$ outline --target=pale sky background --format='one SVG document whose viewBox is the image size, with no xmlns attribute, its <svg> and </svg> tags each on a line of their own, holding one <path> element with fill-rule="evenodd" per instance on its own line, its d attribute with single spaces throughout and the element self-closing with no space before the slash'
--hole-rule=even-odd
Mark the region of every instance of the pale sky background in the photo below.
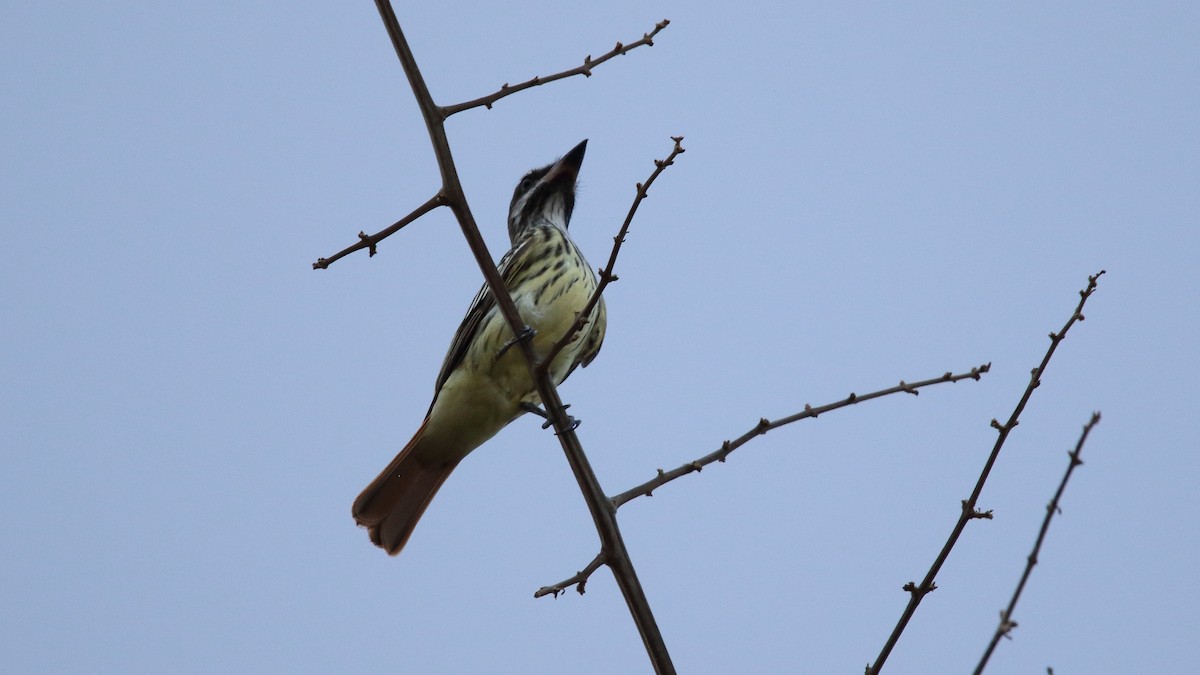
<svg viewBox="0 0 1200 675">
<path fill-rule="evenodd" d="M 448 126 L 462 179 L 494 258 L 504 253 L 507 199 L 520 176 L 590 138 L 572 231 L 595 267 L 603 264 L 634 189 L 681 134 L 687 149 L 640 210 L 607 297 L 611 326 L 600 358 L 561 387 L 602 484 L 612 494 L 709 451 L 766 417 L 991 361 L 986 378 L 875 401 L 769 433 L 718 464 L 619 511 L 625 538 L 679 671 L 687 673 L 857 673 L 876 656 L 908 598 L 900 586 L 923 575 L 948 534 L 996 436 L 988 420 L 1006 418 L 1091 272 L 1109 270 L 1010 439 L 979 505 L 997 518 L 971 524 L 885 668 L 888 673 L 959 673 L 974 667 L 1014 586 L 1080 429 L 1093 410 L 1103 411 L 1018 610 L 1015 638 L 1000 645 L 988 673 L 1175 672 L 1192 666 L 1200 620 L 1200 520 L 1196 359 L 1200 185 L 1200 6 L 1193 2 L 933 3 L 525 3 L 402 3 L 397 12 L 435 97 L 445 105 L 570 67 L 672 19 L 657 41 L 595 70 L 455 117 Z M 439 181 L 425 130 L 372 3 L 6 3 L 0 11 L 0 213 L 7 258 L 1 268 L 0 670 L 24 673 L 404 672 L 409 673 L 640 673 L 650 668 L 622 599 L 606 569 L 579 595 L 534 600 L 534 589 L 572 574 L 597 552 L 596 535 L 557 442 L 531 418 L 519 420 L 459 467 L 398 559 L 385 556 L 350 519 L 351 500 L 418 428 L 449 339 L 482 279 L 448 211 L 427 217 L 382 244 L 375 259 L 357 253 L 318 273 L 309 264 L 392 222 L 432 195 Z"/>
</svg>

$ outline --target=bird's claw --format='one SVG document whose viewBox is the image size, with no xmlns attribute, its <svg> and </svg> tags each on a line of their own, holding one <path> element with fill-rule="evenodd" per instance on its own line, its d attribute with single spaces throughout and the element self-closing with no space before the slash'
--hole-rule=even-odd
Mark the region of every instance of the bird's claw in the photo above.
<svg viewBox="0 0 1200 675">
<path fill-rule="evenodd" d="M 547 429 L 553 426 L 553 422 L 548 414 L 541 408 L 531 403 L 522 402 L 519 407 L 525 411 L 539 416 L 545 420 L 542 425 L 542 429 Z M 577 429 L 581 422 L 573 416 L 565 415 L 568 426 L 571 430 Z M 572 405 L 564 403 L 563 408 L 564 412 Z"/>
<path fill-rule="evenodd" d="M 522 341 L 530 340 L 538 333 L 535 329 L 527 325 L 516 336 L 505 343 L 500 349 L 497 354 L 497 360 L 501 357 L 513 346 Z"/>
<path fill-rule="evenodd" d="M 565 415 L 568 430 L 572 431 L 578 428 L 581 422 L 576 418 L 570 415 Z M 546 429 L 553 425 L 553 421 L 548 420 L 542 424 L 542 428 Z"/>
</svg>

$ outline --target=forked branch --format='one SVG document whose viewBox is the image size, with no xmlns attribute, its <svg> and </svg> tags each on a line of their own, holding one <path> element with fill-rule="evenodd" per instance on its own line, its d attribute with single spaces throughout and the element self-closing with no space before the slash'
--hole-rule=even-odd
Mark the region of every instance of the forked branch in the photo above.
<svg viewBox="0 0 1200 675">
<path fill-rule="evenodd" d="M 639 40 L 627 44 L 618 42 L 613 49 L 594 59 L 588 54 L 581 66 L 547 76 L 538 76 L 516 85 L 505 84 L 496 92 L 473 100 L 449 106 L 437 106 L 421 81 L 413 83 L 413 87 L 423 89 L 425 101 L 418 94 L 418 102 L 422 104 L 422 113 L 426 120 L 427 125 L 435 123 L 439 126 L 451 115 L 473 108 L 483 106 L 490 108 L 498 100 L 526 89 L 576 75 L 590 77 L 592 69 L 613 58 L 641 46 L 653 46 L 653 38 L 671 22 L 664 18 Z M 371 256 L 375 255 L 378 243 L 426 213 L 439 206 L 450 206 L 451 202 L 444 189 L 423 205 L 392 225 L 372 235 L 359 231 L 357 242 L 326 258 L 320 258 L 312 265 L 314 269 L 327 269 L 330 264 L 351 253 L 366 248 Z M 435 148 L 439 146 L 438 139 L 433 137 Z M 377 1 L 382 16 L 384 12 L 381 3 Z M 446 146 L 445 151 L 448 157 L 450 149 Z M 443 170 L 443 183 L 447 179 Z M 385 25 L 389 21 L 384 14 Z M 681 147 L 672 157 L 682 151 Z M 594 303 L 588 307 L 589 313 Z M 453 182 L 457 182 L 456 175 Z"/>
<path fill-rule="evenodd" d="M 703 467 L 714 462 L 724 462 L 729 454 L 754 438 L 763 435 L 768 431 L 807 418 L 816 418 L 821 414 L 869 400 L 902 392 L 918 396 L 919 389 L 937 384 L 968 379 L 978 380 L 991 369 L 988 363 L 959 374 L 948 372 L 939 377 L 909 383 L 902 380 L 895 386 L 861 395 L 851 393 L 847 398 L 816 407 L 806 404 L 803 411 L 773 421 L 763 418 L 751 429 L 733 441 L 724 441 L 719 449 L 668 472 L 660 469 L 653 479 L 610 498 L 614 509 L 640 496 L 651 496 L 655 489 L 675 479 L 691 473 L 701 471 Z M 604 555 L 602 551 L 593 561 L 580 572 L 555 584 L 543 587 L 535 593 L 535 597 L 553 594 L 556 598 L 560 592 L 576 584 L 581 595 L 591 573 L 595 571 L 603 561 Z"/>
<path fill-rule="evenodd" d="M 552 380 L 542 371 L 529 340 L 518 340 L 515 345 L 525 360 L 532 380 L 547 417 L 553 426 L 591 514 L 605 554 L 604 562 L 610 568 L 627 604 L 656 673 L 673 674 L 675 670 L 659 629 L 622 539 L 615 517 L 615 511 L 601 489 Z M 432 145 L 442 179 L 442 186 L 439 193 L 453 212 L 500 311 L 515 336 L 523 333 L 524 323 L 488 251 L 472 215 L 459 179 L 444 127 L 446 113 L 434 103 L 389 0 L 376 0 L 376 5 L 422 114 Z"/>
<path fill-rule="evenodd" d="M 1097 280 L 1106 272 L 1102 271 L 1089 277 L 1087 286 L 1079 292 L 1080 299 L 1073 313 L 1059 332 L 1049 334 L 1051 342 L 1040 364 L 1032 370 L 1030 381 L 1006 423 L 1001 424 L 993 418 L 991 424 L 999 434 L 970 497 L 962 502 L 960 515 L 947 540 L 920 584 L 911 581 L 901 587 L 910 593 L 908 603 L 892 632 L 874 663 L 866 667 L 866 675 L 877 675 L 925 595 L 936 589 L 935 579 L 968 522 L 982 516 L 976 508 L 978 499 L 1010 431 L 1018 425 L 1018 419 L 1031 397 L 1033 392 L 1040 384 L 1041 378 L 1058 346 L 1075 322 L 1085 320 L 1082 312 L 1084 305 L 1097 288 Z"/>
</svg>

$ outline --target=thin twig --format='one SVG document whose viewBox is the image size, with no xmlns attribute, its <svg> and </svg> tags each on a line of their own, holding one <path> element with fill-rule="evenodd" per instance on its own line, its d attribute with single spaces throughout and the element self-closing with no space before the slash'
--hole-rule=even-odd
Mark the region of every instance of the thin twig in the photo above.
<svg viewBox="0 0 1200 675">
<path fill-rule="evenodd" d="M 515 85 L 504 84 L 494 93 L 469 101 L 439 108 L 444 118 L 460 112 L 480 106 L 490 109 L 496 101 L 523 90 L 576 75 L 590 76 L 593 68 L 616 56 L 621 55 L 642 45 L 653 46 L 653 38 L 670 23 L 667 18 L 657 23 L 651 32 L 643 34 L 642 38 L 634 42 L 626 44 L 618 42 L 612 50 L 594 59 L 589 55 L 584 58 L 583 65 L 548 76 L 537 76 Z"/>
<path fill-rule="evenodd" d="M 901 381 L 899 385 L 862 395 L 851 393 L 847 398 L 831 403 L 815 407 L 806 404 L 804 410 L 789 416 L 773 420 L 761 418 L 757 424 L 738 438 L 724 441 L 719 449 L 670 471 L 658 470 L 656 477 L 613 497 L 612 501 L 617 508 L 638 497 L 652 496 L 652 492 L 661 486 L 682 476 L 701 471 L 704 467 L 714 462 L 724 462 L 729 454 L 752 439 L 769 431 L 806 418 L 815 418 L 824 413 L 861 402 L 901 392 L 917 395 L 920 388 L 942 383 L 970 379 L 979 380 L 981 375 L 988 372 L 992 364 L 988 363 L 959 374 L 946 373 L 940 377 L 909 383 Z"/>
<path fill-rule="evenodd" d="M 484 106 L 490 109 L 497 100 L 529 88 L 580 74 L 590 78 L 592 68 L 642 45 L 653 46 L 653 38 L 671 22 L 665 19 L 655 25 L 654 29 L 635 42 L 625 44 L 618 42 L 613 49 L 597 58 L 587 56 L 581 66 L 544 77 L 536 77 L 516 85 L 505 84 L 496 92 L 474 100 L 449 106 L 436 106 L 430 97 L 430 103 L 440 123 L 452 115 L 475 107 Z M 329 265 L 346 255 L 365 248 L 369 249 L 369 255 L 374 257 L 378 243 L 434 208 L 449 205 L 444 196 L 440 193 L 429 201 L 391 226 L 373 235 L 367 235 L 361 230 L 358 235 L 359 241 L 327 258 L 319 258 L 313 265 L 313 269 L 327 269 Z M 588 305 L 589 313 L 595 303 Z M 553 353 L 562 350 L 560 345 Z M 568 334 L 574 336 L 575 330 Z M 584 312 L 583 317 L 590 316 Z M 652 180 L 647 181 L 647 187 Z"/>
<path fill-rule="evenodd" d="M 372 235 L 367 235 L 361 231 L 358 234 L 359 241 L 328 258 L 319 258 L 313 265 L 313 269 L 327 269 L 329 265 L 348 254 L 367 247 L 371 258 L 376 254 L 378 242 L 397 232 L 408 224 L 437 207 L 447 205 L 440 192 L 419 207 L 392 225 Z"/>
<path fill-rule="evenodd" d="M 539 367 L 539 363 L 529 340 L 519 340 L 516 345 L 525 360 L 543 408 L 552 424 L 593 518 L 601 543 L 601 549 L 627 604 L 656 673 L 673 675 L 675 670 L 664 641 L 621 536 L 615 517 L 615 510 L 600 486 L 574 430 L 575 424 L 566 414 L 554 383 Z M 454 214 L 501 312 L 514 335 L 523 334 L 524 323 L 507 289 L 479 232 L 461 186 L 444 128 L 445 113 L 434 103 L 399 24 L 389 0 L 376 0 L 376 4 L 424 119 L 442 177 L 441 195 Z"/>
<path fill-rule="evenodd" d="M 1083 463 L 1080 457 L 1082 449 L 1092 428 L 1101 420 L 1100 412 L 1094 412 L 1089 420 L 1085 425 L 1073 451 L 1069 452 L 1069 463 L 1061 481 L 1051 501 L 1047 507 L 1047 512 L 1032 550 L 1027 559 L 1025 568 L 1006 609 L 1001 611 L 999 624 L 974 672 L 977 675 L 982 673 L 1001 638 L 1009 637 L 1010 632 L 1018 626 L 1012 618 L 1015 607 L 1031 574 L 1033 567 L 1037 564 L 1040 551 L 1053 516 L 1061 511 L 1059 504 L 1067 484 L 1075 468 Z"/>
<path fill-rule="evenodd" d="M 824 413 L 861 402 L 901 392 L 919 395 L 919 389 L 941 383 L 970 379 L 978 380 L 991 369 L 988 363 L 959 374 L 947 372 L 940 377 L 909 383 L 902 380 L 896 386 L 862 395 L 851 393 L 847 398 L 817 407 L 806 405 L 803 411 L 774 421 L 763 418 L 751 429 L 733 441 L 724 441 L 719 449 L 696 460 L 684 464 L 668 473 L 658 469 L 657 477 L 612 497 L 613 506 L 618 509 L 626 503 L 640 496 L 652 496 L 652 492 L 660 486 L 687 474 L 701 471 L 703 467 L 714 462 L 724 462 L 729 454 L 752 439 L 776 428 L 807 418 L 815 418 Z M 534 597 L 560 592 L 573 584 L 585 584 L 591 571 L 596 569 L 590 564 L 584 570 L 565 580 L 538 590 Z M 597 559 L 603 556 L 602 552 Z"/>
<path fill-rule="evenodd" d="M 1088 299 L 1097 288 L 1097 279 L 1106 272 L 1102 270 L 1095 275 L 1089 276 L 1087 287 L 1079 292 L 1080 300 L 1073 313 L 1059 332 L 1049 334 L 1051 342 L 1041 362 L 1031 373 L 1030 381 L 1007 422 L 1002 425 L 993 418 L 991 425 L 999 434 L 970 497 L 962 502 L 960 516 L 946 542 L 920 584 L 910 581 L 902 587 L 911 595 L 905 609 L 874 663 L 866 669 L 867 675 L 877 675 L 897 642 L 924 596 L 936 589 L 935 579 L 968 522 L 990 514 L 978 512 L 976 505 L 985 483 L 1011 430 L 1018 425 L 1018 418 L 1030 399 L 1059 344 L 1076 321 L 1084 320 L 1082 310 Z"/>
<path fill-rule="evenodd" d="M 605 289 L 609 284 L 618 280 L 613 271 L 621 246 L 624 242 L 635 214 L 642 201 L 647 197 L 649 188 L 663 171 L 674 163 L 674 158 L 686 151 L 681 145 L 683 136 L 673 136 L 674 147 L 664 160 L 654 160 L 655 168 L 647 180 L 636 185 L 636 195 L 618 233 L 614 238 L 614 244 L 607 265 L 598 272 L 599 282 L 588 302 L 578 315 L 574 324 L 552 347 L 542 359 L 542 369 L 546 370 L 561 350 L 576 339 L 579 332 L 583 328 Z"/>
<path fill-rule="evenodd" d="M 568 588 L 574 585 L 580 595 L 584 594 L 587 581 L 598 568 L 605 563 L 605 555 L 602 551 L 584 568 L 571 577 L 550 586 L 544 586 L 534 593 L 534 597 L 539 598 L 549 594 L 556 597 Z"/>
</svg>

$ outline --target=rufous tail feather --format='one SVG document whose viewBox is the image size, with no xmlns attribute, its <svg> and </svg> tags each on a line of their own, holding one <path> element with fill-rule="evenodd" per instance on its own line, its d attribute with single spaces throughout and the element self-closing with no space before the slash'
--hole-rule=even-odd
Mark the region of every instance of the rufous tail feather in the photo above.
<svg viewBox="0 0 1200 675">
<path fill-rule="evenodd" d="M 443 483 L 456 467 L 459 460 L 445 461 L 429 461 L 441 453 L 434 452 L 423 442 L 427 419 L 407 445 L 378 476 L 354 501 L 352 512 L 358 525 L 367 527 L 371 541 L 394 556 L 402 550 L 419 520 Z"/>
</svg>

